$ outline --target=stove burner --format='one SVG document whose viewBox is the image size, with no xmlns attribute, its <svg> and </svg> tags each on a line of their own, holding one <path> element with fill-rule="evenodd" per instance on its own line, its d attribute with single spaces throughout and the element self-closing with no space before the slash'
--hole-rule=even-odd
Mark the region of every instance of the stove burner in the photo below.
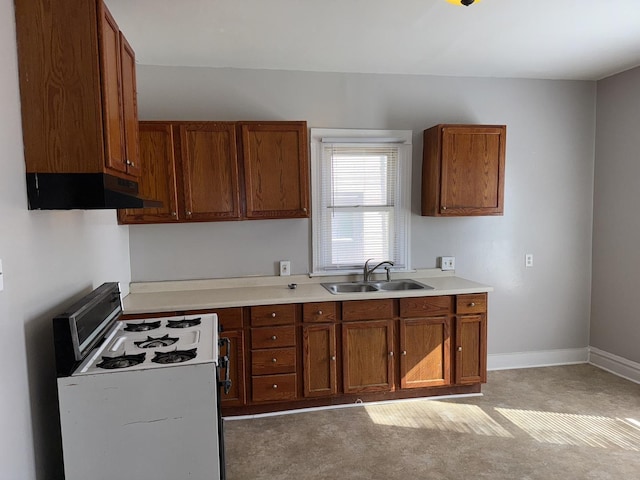
<svg viewBox="0 0 640 480">
<path fill-rule="evenodd" d="M 102 357 L 102 361 L 95 366 L 106 369 L 118 369 L 125 368 L 137 365 L 143 362 L 145 358 L 146 353 L 142 353 L 137 355 L 125 355 L 114 357 Z"/>
<path fill-rule="evenodd" d="M 167 328 L 186 328 L 195 326 L 201 324 L 201 318 L 197 318 L 193 319 L 170 320 L 169 320 L 167 324 Z"/>
<path fill-rule="evenodd" d="M 154 352 L 155 356 L 151 361 L 160 364 L 169 364 L 185 362 L 192 359 L 196 357 L 196 348 L 188 350 L 177 350 L 170 352 Z"/>
<path fill-rule="evenodd" d="M 141 323 L 127 323 L 127 325 L 124 329 L 125 331 L 134 332 L 139 332 L 152 330 L 156 329 L 160 327 L 160 321 L 148 322 L 145 321 Z"/>
<path fill-rule="evenodd" d="M 148 335 L 146 340 L 140 341 L 135 341 L 134 343 L 137 347 L 142 348 L 154 348 L 170 346 L 178 341 L 178 337 L 170 337 L 167 333 L 165 336 L 154 338 Z"/>
</svg>

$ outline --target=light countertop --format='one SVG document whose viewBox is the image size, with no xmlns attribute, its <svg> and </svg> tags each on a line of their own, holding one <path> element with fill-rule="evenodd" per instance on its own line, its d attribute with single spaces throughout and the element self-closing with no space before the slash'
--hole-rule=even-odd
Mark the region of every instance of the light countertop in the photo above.
<svg viewBox="0 0 640 480">
<path fill-rule="evenodd" d="M 306 275 L 198 280 L 130 283 L 130 293 L 124 298 L 123 305 L 125 314 L 179 311 L 260 305 L 393 298 L 447 295 L 488 292 L 494 291 L 492 287 L 455 276 L 455 272 L 443 272 L 438 269 L 427 269 L 409 273 L 393 273 L 391 279 L 414 279 L 432 287 L 432 290 L 420 290 L 330 294 L 320 283 L 340 281 L 357 281 L 362 276 L 320 277 L 310 277 Z M 291 283 L 297 283 L 297 288 L 291 289 L 287 286 Z M 383 276 L 375 275 L 375 279 L 382 280 Z"/>
</svg>

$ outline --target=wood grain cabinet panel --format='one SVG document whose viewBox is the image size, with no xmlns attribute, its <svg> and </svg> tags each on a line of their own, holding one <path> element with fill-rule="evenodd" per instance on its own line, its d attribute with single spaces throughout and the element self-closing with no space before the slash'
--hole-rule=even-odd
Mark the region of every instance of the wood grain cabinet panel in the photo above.
<svg viewBox="0 0 640 480">
<path fill-rule="evenodd" d="M 343 323 L 342 328 L 343 354 L 343 370 L 344 392 L 349 393 L 384 391 L 392 391 L 394 387 L 394 381 L 393 320 L 377 320 L 369 321 Z"/>
<path fill-rule="evenodd" d="M 48 0 L 16 0 L 15 9 L 25 162 L 27 173 L 108 173 L 126 180 L 136 180 L 140 172 L 137 144 L 137 108 L 135 70 L 135 54 L 120 31 L 118 25 L 102 0 L 67 0 L 63 2 L 52 2 Z"/>
<path fill-rule="evenodd" d="M 374 320 L 379 319 L 388 319 L 393 317 L 393 300 L 389 299 L 383 299 L 379 300 L 366 300 L 346 301 L 342 303 L 342 317 L 343 321 Z"/>
<path fill-rule="evenodd" d="M 504 210 L 504 188 L 506 126 L 470 125 L 437 125 L 424 131 L 422 194 L 422 215 L 439 216 L 459 216 L 502 215 Z"/>
<path fill-rule="evenodd" d="M 270 375 L 256 376 L 252 377 L 252 400 L 255 402 L 273 402 L 293 400 L 297 399 L 297 386 L 295 374 L 280 374 L 278 375 Z"/>
<path fill-rule="evenodd" d="M 487 341 L 487 323 L 485 314 L 479 314 L 475 315 L 461 315 L 456 317 L 456 331 L 455 336 L 456 340 L 455 355 L 455 382 L 458 384 L 466 384 L 485 383 L 487 372 L 486 361 L 487 353 L 486 349 Z"/>
<path fill-rule="evenodd" d="M 307 303 L 303 304 L 303 322 L 308 323 L 320 323 L 335 322 L 337 319 L 337 306 L 336 302 L 318 302 L 314 303 Z"/>
<path fill-rule="evenodd" d="M 292 346 L 296 346 L 295 327 L 293 326 L 283 326 L 279 327 L 251 328 L 251 348 L 254 349 L 271 348 Z"/>
<path fill-rule="evenodd" d="M 240 406 L 246 404 L 245 370 L 244 359 L 245 355 L 244 344 L 244 333 L 241 329 L 237 331 L 227 331 L 220 334 L 221 338 L 228 338 L 230 342 L 229 352 L 222 351 L 221 354 L 228 354 L 229 360 L 229 368 L 231 384 L 231 388 L 228 394 L 224 393 L 223 389 L 220 389 L 220 395 L 222 406 Z M 220 379 L 225 378 L 226 370 L 222 368 Z"/>
<path fill-rule="evenodd" d="M 303 364 L 304 386 L 304 397 L 330 396 L 337 393 L 337 364 L 336 341 L 336 326 L 332 324 L 312 324 L 303 326 Z"/>
<path fill-rule="evenodd" d="M 246 218 L 251 219 L 284 218 L 309 218 L 309 173 L 307 131 L 306 122 L 241 122 L 240 126 L 242 138 L 242 154 L 244 170 L 246 205 Z"/>
<path fill-rule="evenodd" d="M 454 296 L 435 296 L 433 297 L 426 297 L 404 298 L 400 298 L 400 316 L 405 318 L 418 317 L 428 317 L 440 315 L 447 315 L 453 313 Z"/>
<path fill-rule="evenodd" d="M 284 325 L 293 324 L 295 321 L 295 316 L 296 310 L 294 304 L 284 304 L 280 305 L 258 306 L 251 307 L 251 326 L 263 326 Z"/>
<path fill-rule="evenodd" d="M 179 220 L 178 213 L 178 192 L 176 186 L 176 163 L 173 132 L 171 124 L 161 123 L 147 123 L 141 122 L 139 134 L 140 152 L 140 163 L 143 175 L 139 185 L 141 197 L 155 199 L 162 202 L 162 207 L 155 208 L 123 209 L 118 211 L 118 222 L 126 224 L 161 223 L 177 222 Z"/>
<path fill-rule="evenodd" d="M 400 367 L 401 375 L 400 384 L 401 388 L 417 388 L 448 385 L 451 383 L 451 372 L 450 317 L 446 316 L 441 317 L 400 319 Z"/>
<path fill-rule="evenodd" d="M 295 373 L 296 367 L 296 354 L 295 347 L 258 350 L 252 350 L 252 375 L 278 374 L 283 373 Z"/>
<path fill-rule="evenodd" d="M 456 298 L 456 313 L 461 314 L 486 313 L 487 309 L 487 296 L 485 292 L 480 294 L 472 294 L 458 295 Z"/>
</svg>

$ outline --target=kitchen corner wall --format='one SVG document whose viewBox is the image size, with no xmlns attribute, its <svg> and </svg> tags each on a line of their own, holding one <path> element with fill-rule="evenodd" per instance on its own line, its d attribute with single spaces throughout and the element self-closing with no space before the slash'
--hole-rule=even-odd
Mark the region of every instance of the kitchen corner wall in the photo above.
<svg viewBox="0 0 640 480">
<path fill-rule="evenodd" d="M 592 308 L 591 331 L 591 345 L 607 353 L 640 363 L 640 313 L 635 304 L 640 283 L 640 128 L 640 67 L 599 81 L 597 88 L 597 119 L 594 203 Z"/>
<path fill-rule="evenodd" d="M 6 480 L 62 479 L 62 463 L 56 388 L 51 319 L 78 298 L 105 281 L 120 281 L 126 291 L 130 279 L 128 227 L 117 226 L 115 211 L 60 211 L 40 212 L 27 210 L 25 171 L 23 154 L 13 0 L 0 0 L 0 101 L 0 257 L 3 267 L 4 289 L 0 294 L 0 478 Z"/>
<path fill-rule="evenodd" d="M 490 294 L 489 354 L 587 349 L 589 331 L 595 112 L 595 82 L 442 77 L 140 66 L 137 71 L 140 119 L 154 120 L 307 120 L 309 127 L 411 129 L 414 133 L 411 254 L 414 268 L 433 268 L 439 255 L 456 255 L 457 275 L 495 286 L 495 292 Z M 310 249 L 309 220 L 275 220 L 130 227 L 131 271 L 133 281 L 199 278 L 275 274 L 277 260 L 291 259 L 293 273 L 308 272 Z M 500 217 L 432 218 L 419 216 L 422 130 L 439 123 L 507 124 L 505 215 Z M 534 253 L 534 268 L 524 268 L 524 253 Z"/>
</svg>

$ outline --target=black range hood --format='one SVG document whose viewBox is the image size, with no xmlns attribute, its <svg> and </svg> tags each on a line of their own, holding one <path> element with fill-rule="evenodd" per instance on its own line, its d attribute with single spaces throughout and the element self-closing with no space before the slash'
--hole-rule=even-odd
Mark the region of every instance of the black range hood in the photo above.
<svg viewBox="0 0 640 480">
<path fill-rule="evenodd" d="M 155 200 L 145 199 L 138 196 L 138 182 L 122 179 L 111 175 L 100 173 L 26 173 L 28 202 L 30 210 L 58 210 L 81 209 L 110 209 L 162 207 L 162 202 Z"/>
</svg>

